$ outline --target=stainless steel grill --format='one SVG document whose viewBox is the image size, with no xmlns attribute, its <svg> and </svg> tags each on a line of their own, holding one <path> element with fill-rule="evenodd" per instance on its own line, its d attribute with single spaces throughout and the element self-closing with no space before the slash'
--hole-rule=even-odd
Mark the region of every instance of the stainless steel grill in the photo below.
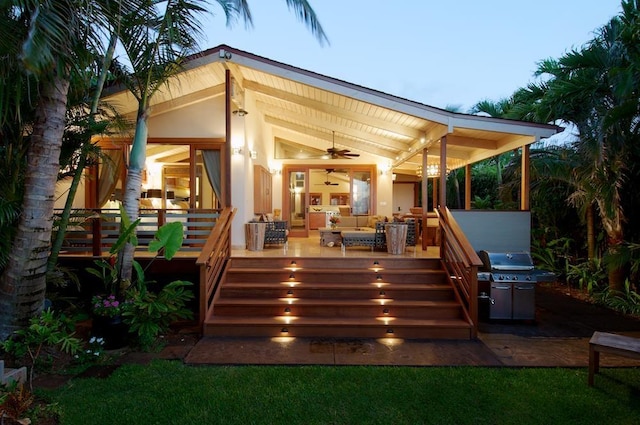
<svg viewBox="0 0 640 425">
<path fill-rule="evenodd" d="M 527 252 L 491 252 L 482 250 L 478 254 L 483 263 L 483 267 L 478 274 L 478 280 L 481 300 L 490 301 L 489 312 L 489 319 L 530 320 L 535 320 L 535 287 L 540 273 L 535 269 L 531 255 Z"/>
<path fill-rule="evenodd" d="M 483 263 L 483 272 L 490 272 L 490 280 L 494 282 L 515 282 L 520 281 L 531 282 L 535 282 L 536 278 L 533 272 L 535 267 L 531 255 L 527 252 L 491 252 L 482 250 L 478 253 Z"/>
</svg>

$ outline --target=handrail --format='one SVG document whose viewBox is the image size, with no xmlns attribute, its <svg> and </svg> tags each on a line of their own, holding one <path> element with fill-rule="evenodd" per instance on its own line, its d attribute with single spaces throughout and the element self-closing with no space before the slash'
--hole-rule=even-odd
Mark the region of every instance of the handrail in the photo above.
<svg viewBox="0 0 640 425">
<path fill-rule="evenodd" d="M 231 254 L 231 233 L 230 231 L 232 220 L 237 210 L 228 207 L 223 210 L 212 231 L 202 249 L 196 263 L 200 268 L 200 286 L 199 324 L 203 325 L 205 319 L 212 309 L 216 289 L 224 271 L 224 268 Z"/>
<path fill-rule="evenodd" d="M 474 250 L 448 208 L 438 208 L 439 222 L 442 233 L 440 251 L 442 260 L 457 296 L 461 302 L 467 316 L 473 327 L 471 338 L 477 338 L 478 318 L 478 290 L 477 277 L 478 267 L 482 265 L 482 262 Z"/>
<path fill-rule="evenodd" d="M 65 235 L 65 244 L 60 255 L 91 255 L 97 257 L 105 255 L 119 236 L 120 232 L 119 224 L 120 216 L 119 210 L 113 209 L 98 209 L 81 209 L 73 211 L 70 224 Z M 184 239 L 180 251 L 188 251 L 199 252 L 216 224 L 221 210 L 215 209 L 141 209 L 139 213 L 140 223 L 137 228 L 138 244 L 136 250 L 145 252 L 149 243 L 153 238 L 158 228 L 168 222 L 182 222 L 184 227 Z M 61 211 L 57 210 L 53 213 L 57 215 Z"/>
</svg>

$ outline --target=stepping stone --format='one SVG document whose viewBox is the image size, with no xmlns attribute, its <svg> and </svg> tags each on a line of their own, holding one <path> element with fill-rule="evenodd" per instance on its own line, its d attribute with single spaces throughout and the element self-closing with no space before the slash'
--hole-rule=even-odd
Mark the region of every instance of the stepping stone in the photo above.
<svg viewBox="0 0 640 425">
<path fill-rule="evenodd" d="M 24 384 L 27 379 L 27 371 L 26 367 L 21 367 L 16 369 L 4 367 L 4 361 L 0 359 L 0 385 L 5 385 L 12 382 L 16 382 Z"/>
</svg>

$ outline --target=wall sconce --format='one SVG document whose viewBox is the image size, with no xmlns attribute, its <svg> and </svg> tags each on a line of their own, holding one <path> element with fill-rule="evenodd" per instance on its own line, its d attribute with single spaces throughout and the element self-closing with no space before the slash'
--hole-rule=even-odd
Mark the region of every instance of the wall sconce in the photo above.
<svg viewBox="0 0 640 425">
<path fill-rule="evenodd" d="M 280 175 L 282 174 L 282 170 L 280 169 L 271 168 L 270 170 L 269 170 L 272 175 Z"/>
<path fill-rule="evenodd" d="M 233 149 L 232 147 L 232 154 L 235 155 L 242 155 L 243 151 L 242 148 L 238 147 L 234 147 Z"/>
<path fill-rule="evenodd" d="M 250 150 L 250 158 L 253 159 L 257 159 L 257 152 L 253 150 Z"/>
<path fill-rule="evenodd" d="M 232 112 L 235 116 L 236 115 L 240 117 L 243 117 L 248 114 L 248 112 L 242 108 L 237 109 Z"/>
<path fill-rule="evenodd" d="M 396 173 L 392 173 L 392 181 L 396 181 L 397 178 L 397 174 Z"/>
<path fill-rule="evenodd" d="M 379 172 L 381 176 L 384 175 L 388 175 L 391 170 L 392 166 L 391 161 L 388 161 L 388 162 L 379 166 Z"/>
</svg>

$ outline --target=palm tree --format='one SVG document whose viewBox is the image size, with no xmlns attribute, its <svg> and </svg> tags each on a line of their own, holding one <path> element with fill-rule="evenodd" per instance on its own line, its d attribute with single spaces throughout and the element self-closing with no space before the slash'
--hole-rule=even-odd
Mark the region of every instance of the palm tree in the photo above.
<svg viewBox="0 0 640 425">
<path fill-rule="evenodd" d="M 46 286 L 47 254 L 50 248 L 54 193 L 71 74 L 88 63 L 86 53 L 104 51 L 102 39 L 110 35 L 113 41 L 119 34 L 122 17 L 129 17 L 129 24 L 138 25 L 128 29 L 128 39 L 134 43 L 128 47 L 143 54 L 142 58 L 133 56 L 134 71 L 142 106 L 136 140 L 146 140 L 146 119 L 148 112 L 148 100 L 166 80 L 162 75 L 170 76 L 175 73 L 189 48 L 198 27 L 193 17 L 205 11 L 203 1 L 117 0 L 62 0 L 42 2 L 35 0 L 7 0 L 0 4 L 2 22 L 0 42 L 4 50 L 5 45 L 21 46 L 21 50 L 7 58 L 21 59 L 20 74 L 33 73 L 38 79 L 38 99 L 28 147 L 29 162 L 25 172 L 25 193 L 23 198 L 21 219 L 10 252 L 10 260 L 0 279 L 0 340 L 5 339 L 15 328 L 25 325 L 29 318 L 41 312 Z M 287 4 L 322 40 L 325 35 L 307 1 L 287 0 Z M 245 0 L 217 0 L 229 16 L 240 16 L 250 23 L 251 17 Z M 146 33 L 154 33 L 158 28 L 164 31 L 155 43 L 136 45 L 135 40 L 144 42 Z M 6 90 L 2 89 L 3 100 L 0 104 L 0 117 L 7 117 Z M 138 163 L 139 155 L 133 163 L 132 183 L 135 187 Z M 141 148 L 144 159 L 144 146 L 134 144 L 134 153 L 138 155 Z M 157 7 L 164 7 L 164 16 L 154 14 Z M 144 17 L 150 20 L 140 21 L 136 17 Z M 2 66 L 3 77 L 9 75 Z"/>
<path fill-rule="evenodd" d="M 510 99 L 502 99 L 496 102 L 485 99 L 475 104 L 470 111 L 471 114 L 477 114 L 481 113 L 491 117 L 500 118 L 504 118 L 512 106 Z M 499 188 L 502 186 L 502 172 L 501 155 L 495 156 L 497 183 Z"/>
<path fill-rule="evenodd" d="M 154 95 L 163 89 L 168 81 L 179 73 L 187 56 L 196 52 L 201 31 L 201 23 L 199 18 L 206 10 L 207 0 L 169 0 L 163 3 L 163 9 L 148 8 L 147 13 L 128 14 L 122 18 L 122 31 L 120 40 L 129 63 L 125 83 L 138 102 L 138 109 L 134 136 L 130 154 L 123 200 L 125 211 L 133 222 L 137 219 L 141 191 L 142 173 L 145 166 L 150 102 Z M 326 41 L 326 36 L 313 10 L 306 0 L 286 0 L 287 6 L 295 11 L 298 16 L 311 30 L 317 37 L 320 42 Z M 250 24 L 252 19 L 247 0 L 217 0 L 225 14 L 228 23 L 238 17 Z M 134 247 L 129 244 L 122 252 L 120 278 L 124 282 L 131 281 Z"/>
<path fill-rule="evenodd" d="M 625 216 L 622 207 L 622 193 L 633 189 L 628 182 L 629 168 L 637 158 L 639 105 L 638 90 L 640 79 L 640 55 L 638 50 L 637 35 L 640 30 L 640 1 L 622 1 L 623 12 L 600 29 L 593 40 L 581 49 L 571 51 L 557 60 L 546 60 L 540 64 L 537 74 L 549 78 L 529 91 L 540 95 L 535 105 L 535 114 L 544 121 L 562 120 L 574 123 L 579 131 L 579 140 L 573 145 L 583 162 L 572 171 L 577 189 L 571 197 L 575 202 L 586 206 L 595 205 L 607 236 L 608 256 L 613 258 L 620 253 L 623 245 Z M 610 289 L 621 290 L 626 276 L 625 268 L 618 263 L 609 263 L 608 272 Z"/>
<path fill-rule="evenodd" d="M 14 43 L 22 48 L 7 60 L 20 59 L 19 75 L 33 74 L 38 82 L 36 90 L 39 96 L 35 108 L 27 155 L 28 161 L 24 176 L 24 193 L 21 209 L 22 213 L 13 241 L 8 264 L 0 279 L 0 340 L 5 339 L 15 328 L 26 325 L 29 318 L 39 313 L 42 309 L 46 287 L 46 266 L 51 236 L 55 186 L 59 168 L 60 149 L 65 123 L 67 99 L 71 75 L 84 66 L 90 46 L 95 50 L 101 49 L 101 29 L 105 28 L 111 13 L 110 7 L 117 5 L 119 12 L 138 9 L 138 0 L 117 1 L 61 0 L 43 2 L 34 0 L 8 0 L 0 3 L 0 12 L 5 23 L 0 30 L 0 40 Z M 6 117 L 7 105 L 3 101 L 0 105 L 0 116 Z"/>
</svg>

